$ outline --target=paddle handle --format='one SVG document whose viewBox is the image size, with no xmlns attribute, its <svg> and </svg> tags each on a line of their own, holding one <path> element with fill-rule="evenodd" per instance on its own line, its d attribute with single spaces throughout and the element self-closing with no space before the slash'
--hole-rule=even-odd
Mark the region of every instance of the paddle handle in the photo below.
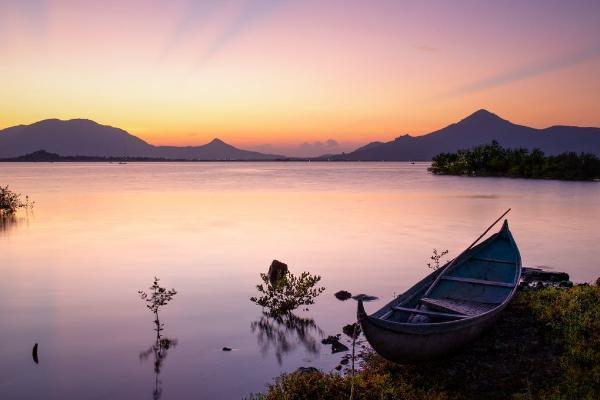
<svg viewBox="0 0 600 400">
<path fill-rule="evenodd" d="M 461 253 L 461 254 L 469 250 L 470 249 L 483 237 L 505 216 L 511 211 L 511 208 L 507 210 L 496 220 L 475 240 L 468 248 Z"/>
</svg>

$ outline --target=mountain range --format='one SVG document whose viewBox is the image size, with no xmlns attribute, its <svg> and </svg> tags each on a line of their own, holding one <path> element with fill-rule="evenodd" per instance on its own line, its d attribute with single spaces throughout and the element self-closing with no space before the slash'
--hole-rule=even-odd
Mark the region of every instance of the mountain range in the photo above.
<svg viewBox="0 0 600 400">
<path fill-rule="evenodd" d="M 439 130 L 420 136 L 403 135 L 390 142 L 372 142 L 350 153 L 331 156 L 324 156 L 331 160 L 372 161 L 429 161 L 436 155 L 443 152 L 451 152 L 490 143 L 494 140 L 498 141 L 504 148 L 525 148 L 529 149 L 538 148 L 548 155 L 553 155 L 565 152 L 582 152 L 593 153 L 600 156 L 600 128 L 568 126 L 553 126 L 543 129 L 538 129 L 512 123 L 484 109 L 480 109 L 462 120 Z"/>
<path fill-rule="evenodd" d="M 119 157 L 139 157 L 173 159 L 195 160 L 270 160 L 286 157 L 277 155 L 265 154 L 257 152 L 242 150 L 228 144 L 219 139 L 215 139 L 206 145 L 181 147 L 171 146 L 154 146 L 133 135 L 121 129 L 101 124 L 85 119 L 75 119 L 66 121 L 55 119 L 48 119 L 28 125 L 20 125 L 0 130 L 0 158 L 12 158 L 42 150 L 64 156 Z"/>
<path fill-rule="evenodd" d="M 441 152 L 451 152 L 497 141 L 504 147 L 533 149 L 538 148 L 550 155 L 568 151 L 593 153 L 600 156 L 600 128 L 568 126 L 556 126 L 540 129 L 514 124 L 482 108 L 458 122 L 436 131 L 420 136 L 403 135 L 390 142 L 372 142 L 349 153 L 317 157 L 313 160 L 384 161 L 428 161 Z M 192 160 L 265 160 L 288 159 L 284 156 L 243 150 L 216 139 L 205 145 L 181 147 L 171 146 L 154 146 L 121 129 L 101 124 L 85 119 L 62 120 L 48 119 L 28 125 L 20 125 L 0 130 L 0 158 L 12 158 L 42 150 L 63 156 L 122 157 L 137 157 Z"/>
</svg>

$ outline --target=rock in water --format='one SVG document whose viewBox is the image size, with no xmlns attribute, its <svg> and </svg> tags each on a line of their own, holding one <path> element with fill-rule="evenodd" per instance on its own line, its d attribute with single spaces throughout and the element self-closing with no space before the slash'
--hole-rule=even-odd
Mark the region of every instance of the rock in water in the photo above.
<svg viewBox="0 0 600 400">
<path fill-rule="evenodd" d="M 277 260 L 273 260 L 269 268 L 268 275 L 269 280 L 273 285 L 278 281 L 286 276 L 288 272 L 288 265 Z"/>
<path fill-rule="evenodd" d="M 349 349 L 348 347 L 343 344 L 339 341 L 339 337 L 335 336 L 330 336 L 327 338 L 322 340 L 322 344 L 330 344 L 332 347 L 332 354 L 344 351 L 348 351 Z"/>
<path fill-rule="evenodd" d="M 352 297 L 351 293 L 347 291 L 343 290 L 336 292 L 334 295 L 337 299 L 343 301 L 347 300 Z"/>
</svg>

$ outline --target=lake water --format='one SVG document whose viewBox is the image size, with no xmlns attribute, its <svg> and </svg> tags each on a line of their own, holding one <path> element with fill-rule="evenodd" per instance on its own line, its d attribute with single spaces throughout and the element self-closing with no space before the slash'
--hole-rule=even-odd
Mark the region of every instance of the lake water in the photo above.
<svg viewBox="0 0 600 400">
<path fill-rule="evenodd" d="M 30 196 L 36 203 L 33 211 L 0 224 L 0 399 L 149 399 L 158 385 L 163 399 L 208 398 L 238 399 L 263 389 L 277 374 L 307 365 L 331 371 L 342 358 L 320 343 L 321 337 L 342 332 L 340 327 L 354 320 L 355 301 L 338 302 L 332 294 L 341 289 L 377 295 L 382 299 L 366 305 L 371 312 L 428 273 L 426 265 L 433 248 L 449 249 L 452 257 L 466 247 L 501 213 L 510 207 L 509 222 L 526 266 L 543 265 L 568 272 L 574 281 L 589 281 L 600 276 L 600 183 L 433 176 L 426 171 L 427 163 L 241 163 L 20 164 L 1 163 L 0 184 Z M 296 313 L 311 322 L 301 337 L 293 324 L 278 327 L 276 321 L 261 320 L 261 308 L 249 301 L 261 274 L 275 258 L 287 263 L 294 274 L 307 270 L 320 276 L 326 289 L 309 312 Z M 167 287 L 179 292 L 161 314 L 167 336 L 177 339 L 155 377 L 153 359 L 139 356 L 153 344 L 152 317 L 136 292 L 150 286 L 155 275 Z M 32 362 L 32 345 L 39 342 L 39 364 Z M 223 353 L 223 345 L 235 350 Z"/>
</svg>

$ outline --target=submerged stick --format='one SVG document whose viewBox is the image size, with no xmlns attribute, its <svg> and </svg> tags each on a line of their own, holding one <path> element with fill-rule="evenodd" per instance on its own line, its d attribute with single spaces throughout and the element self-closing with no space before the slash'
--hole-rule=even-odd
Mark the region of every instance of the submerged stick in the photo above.
<svg viewBox="0 0 600 400">
<path fill-rule="evenodd" d="M 33 347 L 32 351 L 32 355 L 33 361 L 37 364 L 39 363 L 38 356 L 38 343 L 36 342 Z"/>
<path fill-rule="evenodd" d="M 352 370 L 351 379 L 351 389 L 350 396 L 349 400 L 353 400 L 354 396 L 354 391 L 355 369 L 355 347 L 357 332 L 358 327 L 360 323 L 358 320 L 357 321 L 354 325 L 353 333 L 352 338 L 353 339 L 352 346 L 352 362 L 351 366 Z"/>
</svg>

